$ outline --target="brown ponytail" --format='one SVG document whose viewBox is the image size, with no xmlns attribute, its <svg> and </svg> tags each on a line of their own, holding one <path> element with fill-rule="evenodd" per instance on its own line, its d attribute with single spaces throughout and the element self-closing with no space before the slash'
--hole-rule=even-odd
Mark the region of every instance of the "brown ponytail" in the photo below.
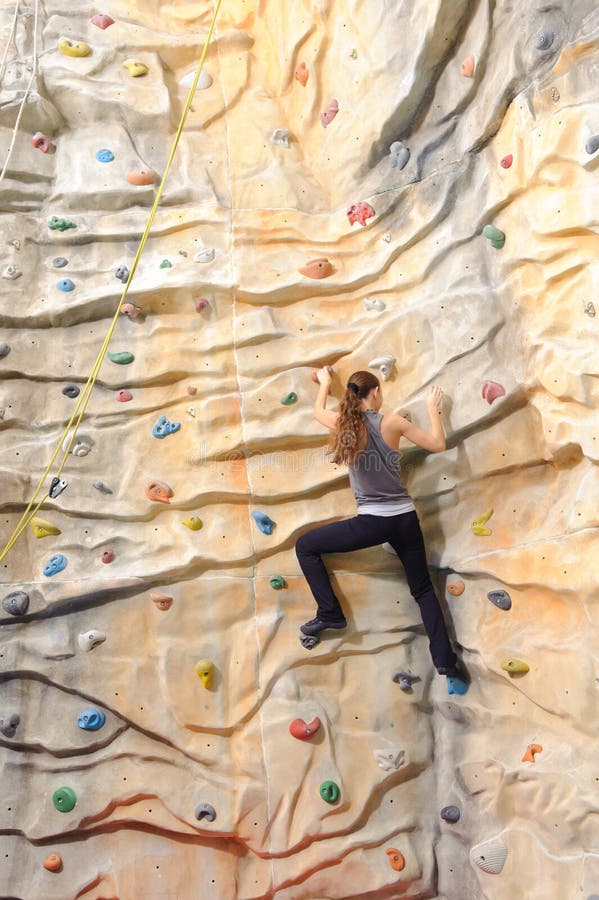
<svg viewBox="0 0 599 900">
<path fill-rule="evenodd" d="M 346 389 L 338 410 L 339 416 L 327 449 L 332 456 L 332 462 L 338 465 L 343 464 L 353 464 L 360 451 L 360 444 L 364 437 L 365 429 L 361 400 L 367 397 L 372 389 L 380 386 L 377 377 L 368 371 L 358 371 L 353 374 L 348 381 Z"/>
</svg>

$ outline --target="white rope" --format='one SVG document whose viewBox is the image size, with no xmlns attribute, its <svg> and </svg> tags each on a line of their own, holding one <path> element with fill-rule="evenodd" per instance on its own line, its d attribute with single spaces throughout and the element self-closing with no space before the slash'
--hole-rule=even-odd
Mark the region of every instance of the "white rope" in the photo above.
<svg viewBox="0 0 599 900">
<path fill-rule="evenodd" d="M 7 41 L 2 59 L 0 63 L 0 82 L 4 73 L 4 68 L 9 49 L 14 37 L 19 10 L 20 0 L 15 3 L 15 10 L 9 36 Z"/>
<path fill-rule="evenodd" d="M 35 0 L 34 11 L 34 30 L 33 47 L 32 72 L 19 109 L 7 155 L 2 171 L 0 173 L 0 185 L 8 168 L 16 140 L 21 119 L 34 80 L 37 73 L 37 62 L 38 64 L 37 49 L 38 18 L 39 6 L 39 0 Z"/>
</svg>

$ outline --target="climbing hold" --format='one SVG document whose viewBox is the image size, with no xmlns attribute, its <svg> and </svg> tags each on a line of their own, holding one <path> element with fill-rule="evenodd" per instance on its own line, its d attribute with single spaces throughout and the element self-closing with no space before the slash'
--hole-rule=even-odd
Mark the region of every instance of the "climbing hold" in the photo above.
<svg viewBox="0 0 599 900">
<path fill-rule="evenodd" d="M 61 38 L 58 43 L 58 48 L 60 52 L 69 57 L 87 57 L 91 52 L 91 46 L 83 41 L 79 42 L 72 42 L 66 38 Z"/>
<path fill-rule="evenodd" d="M 41 538 L 53 535 L 61 534 L 61 530 L 46 520 L 35 515 L 30 521 L 31 527 L 36 538 Z"/>
<path fill-rule="evenodd" d="M 471 523 L 471 529 L 476 536 L 487 536 L 492 533 L 491 529 L 486 526 L 487 521 L 489 520 L 493 513 L 493 508 L 489 508 L 484 514 L 474 519 Z"/>
<path fill-rule="evenodd" d="M 299 640 L 302 645 L 305 649 L 310 650 L 320 643 L 320 638 L 317 636 L 310 636 L 300 635 Z"/>
<path fill-rule="evenodd" d="M 484 236 L 490 240 L 491 246 L 497 249 L 501 249 L 505 243 L 505 233 L 499 229 L 492 225 L 485 225 L 482 232 Z"/>
<path fill-rule="evenodd" d="M 152 435 L 158 439 L 162 439 L 169 435 L 173 434 L 179 431 L 181 427 L 180 422 L 172 422 L 165 416 L 161 416 L 152 428 Z"/>
<path fill-rule="evenodd" d="M 295 392 L 291 391 L 282 397 L 280 401 L 282 405 L 291 405 L 297 402 L 298 396 Z"/>
<path fill-rule="evenodd" d="M 198 676 L 206 689 L 210 689 L 214 670 L 214 663 L 209 659 L 203 658 L 196 663 L 195 670 Z"/>
<path fill-rule="evenodd" d="M 193 531 L 199 531 L 203 526 L 203 522 L 199 517 L 195 515 L 191 515 L 183 519 L 182 522 L 186 527 Z"/>
<path fill-rule="evenodd" d="M 340 792 L 338 785 L 334 781 L 326 780 L 320 786 L 319 791 L 321 798 L 331 805 L 338 800 Z"/>
<path fill-rule="evenodd" d="M 338 102 L 335 98 L 329 101 L 324 112 L 321 114 L 320 119 L 322 126 L 326 128 L 333 120 L 337 114 L 339 110 Z"/>
<path fill-rule="evenodd" d="M 506 671 L 512 676 L 515 674 L 526 674 L 529 670 L 529 665 L 525 662 L 514 658 L 510 658 L 503 661 L 501 665 L 501 668 Z"/>
<path fill-rule="evenodd" d="M 391 373 L 396 360 L 396 358 L 390 355 L 378 357 L 372 360 L 368 364 L 369 368 L 377 368 L 380 370 L 383 381 L 387 381 Z"/>
<path fill-rule="evenodd" d="M 216 812 L 213 806 L 207 803 L 201 803 L 196 807 L 195 814 L 196 819 L 200 821 L 204 819 L 209 822 L 215 821 L 216 816 Z"/>
<path fill-rule="evenodd" d="M 80 394 L 80 390 L 78 386 L 73 384 L 69 384 L 64 386 L 61 393 L 71 399 L 75 399 Z"/>
<path fill-rule="evenodd" d="M 50 146 L 50 142 L 47 136 L 41 132 L 37 132 L 31 136 L 30 141 L 31 145 L 42 152 L 47 153 Z"/>
<path fill-rule="evenodd" d="M 403 856 L 400 851 L 394 848 L 390 848 L 385 851 L 388 857 L 391 866 L 394 871 L 402 871 L 405 866 L 405 860 Z"/>
<path fill-rule="evenodd" d="M 294 77 L 301 85 L 305 87 L 307 83 L 309 76 L 309 71 L 305 63 L 306 62 L 301 61 L 296 67 L 294 71 Z"/>
<path fill-rule="evenodd" d="M 300 740 L 306 741 L 311 739 L 321 726 L 320 718 L 316 717 L 307 724 L 303 719 L 300 718 L 293 720 L 289 726 L 289 731 L 292 736 Z"/>
<path fill-rule="evenodd" d="M 544 51 L 550 49 L 553 43 L 556 34 L 549 28 L 542 28 L 537 34 L 535 40 L 535 47 L 537 50 Z"/>
<path fill-rule="evenodd" d="M 466 77 L 472 77 L 474 73 L 475 65 L 475 58 L 473 55 L 469 55 L 462 63 L 460 69 L 461 74 Z"/>
<path fill-rule="evenodd" d="M 374 756 L 377 763 L 380 768 L 385 771 L 390 771 L 397 770 L 404 762 L 405 752 L 402 750 L 394 750 L 382 749 L 374 751 Z"/>
<path fill-rule="evenodd" d="M 74 228 L 78 227 L 74 223 L 68 220 L 52 216 L 48 222 L 48 228 L 51 230 L 59 230 L 62 232 L 68 229 Z"/>
<path fill-rule="evenodd" d="M 142 312 L 141 308 L 136 306 L 128 302 L 122 304 L 120 311 L 123 314 L 127 315 L 131 319 L 135 319 Z"/>
<path fill-rule="evenodd" d="M 206 71 L 202 70 L 198 79 L 196 90 L 204 90 L 210 87 L 213 82 L 212 76 Z M 195 77 L 195 71 L 191 71 L 182 77 L 179 82 L 180 86 L 188 88 L 191 88 Z"/>
<path fill-rule="evenodd" d="M 121 389 L 115 393 L 115 400 L 122 403 L 132 401 L 133 397 L 132 393 L 127 389 Z"/>
<path fill-rule="evenodd" d="M 487 379 L 482 386 L 482 397 L 490 404 L 500 397 L 505 395 L 506 391 L 502 385 L 496 382 Z"/>
<path fill-rule="evenodd" d="M 449 594 L 453 596 L 461 596 L 465 590 L 465 586 L 464 582 L 460 580 L 461 581 L 449 582 L 446 584 L 446 588 Z"/>
<path fill-rule="evenodd" d="M 62 554 L 55 554 L 47 561 L 43 568 L 43 574 L 48 577 L 52 577 L 65 569 L 68 563 L 67 557 Z"/>
<path fill-rule="evenodd" d="M 368 219 L 372 218 L 376 213 L 373 207 L 365 201 L 361 201 L 350 206 L 347 212 L 348 220 L 352 226 L 356 221 L 363 226 L 365 226 Z"/>
<path fill-rule="evenodd" d="M 162 611 L 166 611 L 170 609 L 172 605 L 173 601 L 173 597 L 165 594 L 159 593 L 150 593 L 150 597 L 158 609 Z"/>
<path fill-rule="evenodd" d="M 557 88 L 556 87 L 552 87 L 551 92 L 551 98 L 554 102 L 558 102 L 560 99 L 560 94 Z"/>
<path fill-rule="evenodd" d="M 123 66 L 128 69 L 129 72 L 132 77 L 138 77 L 146 75 L 149 70 L 147 66 L 143 63 L 132 59 L 129 59 L 123 62 Z"/>
<path fill-rule="evenodd" d="M 20 716 L 14 712 L 13 714 L 0 716 L 0 732 L 6 737 L 13 737 L 20 722 Z"/>
<path fill-rule="evenodd" d="M 280 146 L 288 149 L 290 146 L 290 134 L 289 130 L 282 128 L 276 128 L 272 133 L 270 140 L 273 145 Z"/>
<path fill-rule="evenodd" d="M 540 744 L 534 743 L 528 745 L 526 750 L 523 756 L 521 761 L 525 762 L 523 761 L 534 763 L 535 761 L 535 754 L 543 752 L 543 748 Z"/>
<path fill-rule="evenodd" d="M 195 301 L 195 308 L 198 313 L 209 307 L 209 301 L 205 298 L 200 298 Z"/>
<path fill-rule="evenodd" d="M 53 803 L 56 809 L 63 812 L 69 812 L 76 806 L 76 795 L 73 789 L 69 787 L 61 787 L 53 793 Z"/>
<path fill-rule="evenodd" d="M 119 280 L 124 284 L 127 282 L 130 273 L 129 269 L 125 266 L 120 266 L 116 269 L 115 276 Z"/>
<path fill-rule="evenodd" d="M 111 563 L 114 559 L 114 552 L 110 549 L 106 549 L 102 554 L 101 559 L 102 563 L 107 564 Z"/>
<path fill-rule="evenodd" d="M 383 311 L 386 307 L 385 303 L 379 299 L 375 298 L 368 298 L 368 297 L 364 299 L 364 308 L 368 311 L 372 310 Z"/>
<path fill-rule="evenodd" d="M 123 365 L 128 364 L 134 361 L 134 354 L 128 351 L 121 351 L 119 352 L 108 352 L 107 355 L 110 361 L 114 362 L 116 364 Z"/>
<path fill-rule="evenodd" d="M 29 595 L 23 591 L 18 590 L 11 592 L 4 597 L 2 601 L 2 606 L 5 612 L 14 616 L 24 615 L 27 611 L 30 601 Z"/>
<path fill-rule="evenodd" d="M 111 150 L 107 148 L 102 148 L 96 152 L 95 156 L 97 161 L 104 163 L 108 163 L 113 161 L 115 157 Z"/>
<path fill-rule="evenodd" d="M 589 139 L 585 145 L 585 149 L 588 155 L 592 155 L 596 153 L 599 148 L 599 134 L 593 136 Z"/>
<path fill-rule="evenodd" d="M 59 268 L 65 267 L 68 263 L 68 259 L 64 257 L 57 257 L 53 259 L 52 264 L 54 267 Z"/>
<path fill-rule="evenodd" d="M 456 823 L 460 819 L 461 813 L 459 808 L 455 805 L 451 805 L 442 808 L 440 815 L 443 820 L 450 823 Z"/>
<path fill-rule="evenodd" d="M 470 859 L 485 872 L 492 874 L 499 874 L 503 868 L 507 854 L 507 847 L 497 841 L 489 841 L 478 845 L 470 850 Z"/>
<path fill-rule="evenodd" d="M 78 643 L 81 650 L 88 652 L 92 650 L 106 640 L 106 634 L 98 630 L 91 630 L 84 633 L 80 633 L 78 636 Z"/>
<path fill-rule="evenodd" d="M 101 493 L 106 495 L 114 493 L 104 482 L 98 480 L 92 481 L 92 486 Z"/>
<path fill-rule="evenodd" d="M 59 854 L 53 852 L 49 854 L 43 862 L 43 867 L 47 870 L 53 872 L 58 872 L 62 867 L 62 860 Z"/>
<path fill-rule="evenodd" d="M 160 264 L 159 268 L 163 269 L 168 268 L 172 268 L 172 264 L 168 259 L 164 259 Z"/>
<path fill-rule="evenodd" d="M 186 411 L 191 417 L 195 418 L 196 413 L 195 408 L 196 407 L 190 406 L 186 409 Z"/>
<path fill-rule="evenodd" d="M 70 279 L 63 279 L 58 281 L 56 286 L 58 290 L 65 292 L 70 292 L 74 290 L 75 286 L 74 282 Z"/>
<path fill-rule="evenodd" d="M 502 168 L 507 169 L 511 167 L 513 160 L 513 156 L 512 154 L 508 154 L 500 160 L 500 164 Z"/>
<path fill-rule="evenodd" d="M 279 575 L 275 575 L 277 576 L 273 576 L 269 579 L 269 583 L 272 589 L 276 590 L 280 590 L 286 588 L 286 583 L 284 577 Z"/>
<path fill-rule="evenodd" d="M 78 727 L 84 730 L 98 730 L 105 724 L 106 716 L 103 711 L 93 708 L 85 709 L 78 717 L 77 722 Z"/>
<path fill-rule="evenodd" d="M 5 342 L 4 341 L 0 341 L 0 358 L 3 358 L 7 356 L 10 352 L 10 346 Z"/>
<path fill-rule="evenodd" d="M 215 252 L 214 248 L 203 248 L 195 254 L 194 259 L 195 262 L 204 263 L 208 263 L 214 260 L 215 256 Z"/>
<path fill-rule="evenodd" d="M 104 30 L 114 23 L 116 21 L 110 17 L 110 15 L 101 13 L 97 13 L 91 18 L 90 22 L 95 25 L 99 28 Z"/>
<path fill-rule="evenodd" d="M 59 478 L 56 476 L 53 477 L 49 491 L 49 497 L 52 499 L 56 499 L 68 486 L 68 482 L 64 479 Z"/>
<path fill-rule="evenodd" d="M 588 301 L 585 306 L 584 309 L 585 314 L 589 315 L 590 317 L 594 317 L 596 314 L 595 307 L 592 301 Z"/>
<path fill-rule="evenodd" d="M 393 672 L 392 679 L 394 682 L 399 684 L 401 690 L 407 692 L 411 691 L 413 684 L 421 679 L 420 677 L 402 669 L 398 669 Z"/>
<path fill-rule="evenodd" d="M 313 372 L 311 376 L 311 379 L 314 383 L 319 384 L 318 376 L 318 372 Z M 333 367 L 329 365 L 326 366 L 326 367 L 328 371 L 331 376 L 333 375 L 334 371 Z"/>
<path fill-rule="evenodd" d="M 512 604 L 509 593 L 504 590 L 494 590 L 487 593 L 487 598 L 496 606 L 500 609 L 506 611 L 510 609 Z"/>
<path fill-rule="evenodd" d="M 410 150 L 402 141 L 393 141 L 389 148 L 391 166 L 399 168 L 401 171 L 406 166 L 410 158 Z"/>
<path fill-rule="evenodd" d="M 129 183 L 138 186 L 145 186 L 154 184 L 156 180 L 156 173 L 150 169 L 142 169 L 138 170 L 134 170 L 126 174 L 126 178 Z"/>
<path fill-rule="evenodd" d="M 170 486 L 164 482 L 158 481 L 154 481 L 145 486 L 145 493 L 148 499 L 159 502 L 169 503 L 171 498 L 175 495 Z"/>
<path fill-rule="evenodd" d="M 68 452 L 77 457 L 83 457 L 89 454 L 93 445 L 92 439 L 84 435 L 78 435 L 74 440 Z M 69 434 L 62 443 L 63 451 L 66 453 L 71 438 Z"/>
<path fill-rule="evenodd" d="M 447 679 L 447 691 L 449 695 L 455 694 L 456 695 L 464 695 L 468 690 L 469 684 L 461 678 L 448 676 Z"/>
<path fill-rule="evenodd" d="M 271 534 L 273 528 L 276 524 L 267 514 L 259 512 L 253 512 L 252 515 L 255 520 L 258 527 L 263 533 L 267 534 Z"/>
<path fill-rule="evenodd" d="M 382 240 L 388 243 L 391 241 L 391 233 L 389 232 L 385 232 L 387 233 L 384 233 L 381 239 Z"/>
<path fill-rule="evenodd" d="M 13 265 L 9 263 L 4 269 L 2 273 L 2 277 L 8 280 L 15 280 L 22 276 L 22 272 Z"/>
</svg>

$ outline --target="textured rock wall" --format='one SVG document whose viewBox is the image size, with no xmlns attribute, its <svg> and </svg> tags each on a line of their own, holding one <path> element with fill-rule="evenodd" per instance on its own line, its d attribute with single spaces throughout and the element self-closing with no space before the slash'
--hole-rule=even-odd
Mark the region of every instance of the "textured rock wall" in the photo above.
<svg viewBox="0 0 599 900">
<path fill-rule="evenodd" d="M 2 562 L 3 593 L 28 592 L 28 610 L 6 601 L 1 612 L 1 897 L 36 898 L 307 898 L 587 898 L 598 892 L 597 807 L 597 476 L 597 167 L 599 14 L 592 0 L 541 3 L 350 0 L 224 0 L 204 68 L 212 82 L 196 94 L 146 249 L 127 297 L 142 313 L 120 316 L 108 351 L 133 353 L 129 365 L 105 360 L 76 438 L 86 455 L 70 455 L 63 474 L 70 486 L 38 512 L 61 532 L 38 539 L 30 526 Z M 188 91 L 179 81 L 195 68 L 214 8 L 207 2 L 106 1 L 113 24 L 103 30 L 89 21 L 99 9 L 86 2 L 15 0 L 1 9 L 0 162 L 10 157 L 0 188 L 2 217 L 1 342 L 2 539 L 8 541 L 78 401 L 62 394 L 68 384 L 83 388 L 120 299 L 119 266 L 131 266 L 158 184 L 131 185 L 127 173 L 152 169 L 161 177 Z M 386 405 L 426 424 L 423 399 L 432 380 L 445 389 L 448 450 L 436 456 L 405 446 L 404 471 L 423 525 L 434 579 L 474 682 L 466 696 L 454 697 L 432 670 L 425 636 L 398 561 L 381 548 L 328 558 L 351 628 L 307 652 L 298 641 L 298 628 L 314 608 L 292 548 L 303 529 L 354 513 L 346 473 L 327 462 L 323 429 L 311 418 L 313 367 L 335 364 L 334 395 L 350 373 L 383 354 L 397 360 L 384 389 Z M 480 869 L 478 845 L 489 841 L 508 852 L 500 874 Z M 322 726 L 310 743 L 292 738 L 288 724 L 319 716 Z M 318 256 L 329 258 L 333 274 L 315 281 L 297 271 Z M 148 499 L 146 487 L 163 480 L 175 493 L 168 505 Z M 408 695 L 391 678 L 398 665 L 421 676 Z M 78 716 L 92 708 L 107 717 L 98 731 L 78 728 Z M 376 216 L 350 226 L 346 209 L 368 202 Z M 151 430 L 163 414 L 182 428 L 158 441 Z M 53 794 L 66 786 L 77 796 L 70 812 L 55 808 Z M 340 786 L 340 799 L 329 806 L 318 793 L 326 779 Z M 259 531 L 251 512 L 265 512 L 277 523 L 270 536 Z M 42 568 L 55 553 L 68 560 L 65 570 L 46 577 Z M 64 55 L 62 38 L 91 46 L 87 56 Z M 85 653 L 78 637 L 96 629 L 106 640 Z M 489 224 L 506 234 L 504 247 L 494 247 L 481 231 Z M 530 671 L 514 676 L 501 667 L 509 658 L 524 661 Z M 508 612 L 488 601 L 491 589 L 511 595 Z M 453 803 L 462 813 L 455 825 L 442 821 L 439 810 Z M 202 658 L 215 666 L 207 688 L 195 672 Z M 487 380 L 506 391 L 489 404 L 481 392 Z M 334 97 L 340 110 L 325 129 L 319 118 Z M 47 154 L 30 143 L 39 130 L 51 141 Z M 47 227 L 53 215 L 77 226 L 63 231 Z M 42 866 L 52 852 L 63 858 L 58 873 Z M 145 63 L 147 74 L 133 77 L 124 61 Z M 194 815 L 203 802 L 215 808 L 213 821 Z M 541 745 L 534 762 L 521 761 L 529 744 Z M 293 75 L 303 61 L 309 73 L 305 87 Z M 152 593 L 174 599 L 168 610 L 154 604 Z M 273 575 L 285 577 L 284 590 L 270 587 Z"/>
</svg>

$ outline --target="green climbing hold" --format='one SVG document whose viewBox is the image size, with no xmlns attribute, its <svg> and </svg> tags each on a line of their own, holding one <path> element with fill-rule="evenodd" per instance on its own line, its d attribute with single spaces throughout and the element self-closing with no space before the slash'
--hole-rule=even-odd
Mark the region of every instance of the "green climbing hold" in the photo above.
<svg viewBox="0 0 599 900">
<path fill-rule="evenodd" d="M 483 235 L 490 240 L 492 246 L 496 249 L 502 249 L 505 243 L 505 233 L 499 229 L 492 225 L 486 225 L 483 229 Z"/>
<path fill-rule="evenodd" d="M 320 786 L 320 795 L 326 802 L 331 804 L 336 802 L 338 800 L 340 792 L 338 785 L 332 781 L 325 781 Z"/>
<path fill-rule="evenodd" d="M 49 229 L 54 230 L 59 230 L 62 232 L 68 229 L 75 228 L 77 227 L 76 224 L 68 220 L 52 216 L 48 222 Z"/>
<path fill-rule="evenodd" d="M 61 787 L 54 792 L 53 797 L 53 803 L 56 809 L 63 812 L 70 812 L 76 804 L 76 795 L 72 788 L 68 787 Z"/>
<path fill-rule="evenodd" d="M 281 404 L 285 405 L 289 405 L 293 404 L 297 401 L 298 397 L 295 392 L 291 391 L 283 397 L 281 399 Z"/>
<path fill-rule="evenodd" d="M 172 266 L 171 262 L 167 259 L 164 259 L 160 264 L 160 268 L 162 269 L 167 268 L 171 268 Z"/>
<path fill-rule="evenodd" d="M 276 575 L 278 576 L 272 576 L 269 582 L 272 589 L 279 590 L 286 588 L 286 582 L 282 576 Z"/>
<path fill-rule="evenodd" d="M 110 352 L 107 353 L 108 358 L 113 362 L 120 365 L 124 365 L 130 363 L 134 361 L 134 354 L 128 351 L 121 351 L 112 353 Z"/>
</svg>

